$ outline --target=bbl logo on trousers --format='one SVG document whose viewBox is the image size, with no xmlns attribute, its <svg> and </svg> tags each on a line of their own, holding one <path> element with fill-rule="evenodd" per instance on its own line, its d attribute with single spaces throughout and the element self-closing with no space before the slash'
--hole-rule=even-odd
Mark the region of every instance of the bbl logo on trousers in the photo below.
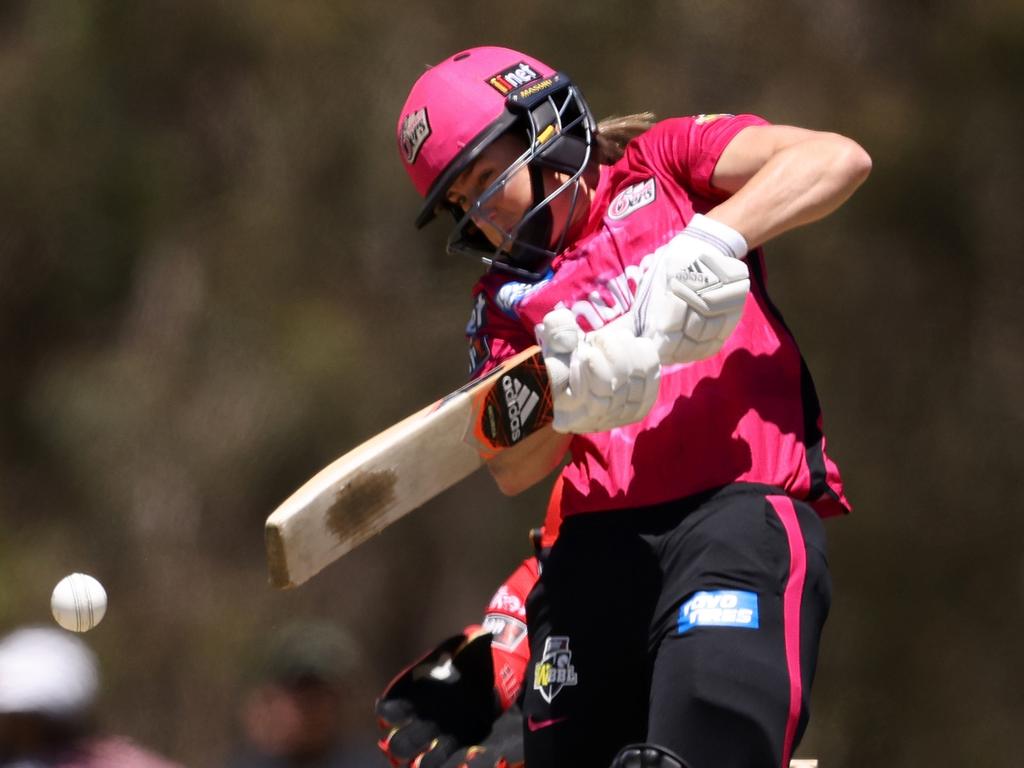
<svg viewBox="0 0 1024 768">
<path fill-rule="evenodd" d="M 535 666 L 534 682 L 533 686 L 549 704 L 564 686 L 576 686 L 578 681 L 575 669 L 571 662 L 571 652 L 569 648 L 569 636 L 553 636 L 546 638 L 542 658 Z"/>
</svg>

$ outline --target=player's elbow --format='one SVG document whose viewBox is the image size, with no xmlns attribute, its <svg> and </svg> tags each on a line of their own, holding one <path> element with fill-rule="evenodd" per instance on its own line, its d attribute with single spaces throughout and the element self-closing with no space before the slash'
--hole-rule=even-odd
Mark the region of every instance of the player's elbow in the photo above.
<svg viewBox="0 0 1024 768">
<path fill-rule="evenodd" d="M 526 490 L 534 484 L 536 480 L 531 482 L 520 473 L 512 472 L 505 468 L 496 467 L 489 461 L 488 468 L 500 491 L 507 496 L 514 496 L 519 494 Z"/>
<path fill-rule="evenodd" d="M 507 496 L 515 496 L 527 490 L 545 477 L 551 469 L 544 469 L 528 462 L 511 461 L 500 454 L 497 458 L 488 461 L 487 466 L 500 491 Z"/>
<path fill-rule="evenodd" d="M 872 159 L 868 152 L 858 143 L 852 139 L 833 133 L 832 138 L 835 153 L 833 164 L 836 173 L 841 176 L 845 187 L 851 191 L 857 188 L 866 180 L 872 169 Z"/>
<path fill-rule="evenodd" d="M 513 447 L 503 450 L 487 461 L 488 469 L 502 493 L 511 496 L 521 493 L 547 477 L 561 462 L 568 448 L 571 436 L 554 432 L 549 425 L 531 435 Z"/>
</svg>

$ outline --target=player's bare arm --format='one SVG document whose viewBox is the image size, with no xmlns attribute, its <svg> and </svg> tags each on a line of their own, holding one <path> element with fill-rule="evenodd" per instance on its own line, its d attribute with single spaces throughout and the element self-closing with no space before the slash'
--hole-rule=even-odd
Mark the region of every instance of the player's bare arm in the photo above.
<svg viewBox="0 0 1024 768">
<path fill-rule="evenodd" d="M 732 196 L 703 215 L 692 216 L 684 230 L 658 251 L 654 266 L 644 275 L 638 287 L 634 309 L 637 334 L 654 340 L 662 365 L 687 363 L 714 355 L 734 329 L 742 313 L 749 282 L 744 259 L 749 249 L 789 230 L 824 217 L 840 206 L 866 178 L 872 165 L 869 156 L 857 143 L 841 135 L 785 126 L 749 126 L 739 131 L 722 150 L 710 179 L 712 185 Z"/>
<path fill-rule="evenodd" d="M 502 493 L 509 495 L 516 495 L 526 490 L 549 475 L 560 464 L 568 449 L 573 435 L 558 433 L 549 425 L 542 428 L 515 445 L 500 452 L 493 458 L 487 461 L 487 466 Z"/>
<path fill-rule="evenodd" d="M 733 194 L 730 198 L 710 211 L 709 217 L 734 228 L 744 236 L 751 248 L 761 244 L 789 230 L 821 219 L 841 206 L 867 177 L 871 169 L 871 159 L 865 150 L 853 140 L 839 134 L 815 131 L 789 126 L 752 126 L 741 130 L 723 151 L 711 179 L 713 186 Z"/>
</svg>

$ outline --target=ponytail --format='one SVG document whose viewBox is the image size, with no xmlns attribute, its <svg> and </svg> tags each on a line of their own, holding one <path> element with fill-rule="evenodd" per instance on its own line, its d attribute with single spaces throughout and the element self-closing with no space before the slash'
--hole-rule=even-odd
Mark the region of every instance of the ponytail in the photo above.
<svg viewBox="0 0 1024 768">
<path fill-rule="evenodd" d="M 642 112 L 624 116 L 614 116 L 601 120 L 598 124 L 595 136 L 597 145 L 597 159 L 600 164 L 607 165 L 613 164 L 621 158 L 629 141 L 647 131 L 655 123 L 655 115 L 650 112 Z"/>
</svg>

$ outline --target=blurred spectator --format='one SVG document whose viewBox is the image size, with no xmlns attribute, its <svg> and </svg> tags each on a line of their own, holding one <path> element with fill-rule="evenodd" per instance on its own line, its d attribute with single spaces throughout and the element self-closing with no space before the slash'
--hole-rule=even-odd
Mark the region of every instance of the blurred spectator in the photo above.
<svg viewBox="0 0 1024 768">
<path fill-rule="evenodd" d="M 0 767 L 5 768 L 176 768 L 175 764 L 120 737 L 101 735 L 96 728 L 94 707 L 100 684 L 97 659 L 83 641 L 70 633 L 51 628 L 28 627 L 13 631 L 0 640 Z"/>
<path fill-rule="evenodd" d="M 255 676 L 242 700 L 239 712 L 242 743 L 228 762 L 228 768 L 380 768 L 380 757 L 371 744 L 355 745 L 343 727 L 343 711 L 347 702 L 347 684 L 358 664 L 358 654 L 350 637 L 332 625 L 308 623 L 291 625 L 273 637 L 255 672 Z M 354 703 L 362 710 L 368 710 L 369 705 L 361 700 Z"/>
</svg>

